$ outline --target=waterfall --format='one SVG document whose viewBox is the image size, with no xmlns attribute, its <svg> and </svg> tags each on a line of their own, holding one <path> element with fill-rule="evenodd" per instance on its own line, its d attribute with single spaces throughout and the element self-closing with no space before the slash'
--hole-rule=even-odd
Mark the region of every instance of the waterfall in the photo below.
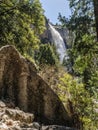
<svg viewBox="0 0 98 130">
<path fill-rule="evenodd" d="M 63 59 L 66 53 L 66 49 L 64 41 L 62 37 L 58 31 L 50 24 L 49 23 L 50 30 L 52 37 L 53 43 L 55 46 L 58 54 L 59 54 L 60 61 L 62 64 L 63 60 Z"/>
</svg>

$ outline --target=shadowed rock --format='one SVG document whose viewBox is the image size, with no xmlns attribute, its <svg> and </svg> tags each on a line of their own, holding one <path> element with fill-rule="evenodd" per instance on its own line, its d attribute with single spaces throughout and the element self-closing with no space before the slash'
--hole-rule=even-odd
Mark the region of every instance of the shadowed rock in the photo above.
<svg viewBox="0 0 98 130">
<path fill-rule="evenodd" d="M 37 75 L 36 69 L 33 63 L 21 56 L 15 48 L 15 47 L 8 45 L 9 46 L 5 46 L 0 49 L 0 98 L 3 100 L 14 103 L 16 107 L 17 106 L 22 110 L 23 110 L 27 112 L 33 113 L 35 117 L 35 121 L 46 124 L 57 124 L 62 125 L 71 126 L 70 119 L 59 98 L 38 74 Z"/>
</svg>

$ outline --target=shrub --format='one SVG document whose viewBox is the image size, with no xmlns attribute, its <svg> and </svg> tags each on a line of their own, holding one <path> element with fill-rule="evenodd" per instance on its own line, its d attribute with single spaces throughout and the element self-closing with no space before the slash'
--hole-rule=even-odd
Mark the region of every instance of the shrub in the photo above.
<svg viewBox="0 0 98 130">
<path fill-rule="evenodd" d="M 62 100 L 64 105 L 66 106 L 66 104 L 71 103 L 68 105 L 71 105 L 69 110 L 69 108 L 67 108 L 69 113 L 70 113 L 73 118 L 73 122 L 76 127 L 81 127 L 78 129 L 83 130 L 97 130 L 98 126 L 97 125 L 97 113 L 95 111 L 95 105 L 93 101 L 93 99 L 90 95 L 88 91 L 85 89 L 84 85 L 79 78 L 75 78 L 70 75 L 71 74 L 65 73 L 63 77 L 60 80 L 60 84 L 58 85 L 59 91 L 58 96 L 59 94 L 60 99 Z M 78 120 L 76 120 L 75 115 L 79 116 L 78 117 Z M 80 124 L 77 123 L 80 121 Z"/>
</svg>

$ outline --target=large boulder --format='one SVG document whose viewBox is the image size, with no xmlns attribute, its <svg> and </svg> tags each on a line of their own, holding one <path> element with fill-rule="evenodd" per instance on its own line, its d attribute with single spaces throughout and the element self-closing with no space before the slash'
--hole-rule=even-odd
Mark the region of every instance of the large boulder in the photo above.
<svg viewBox="0 0 98 130">
<path fill-rule="evenodd" d="M 20 109 L 26 111 L 24 112 L 29 112 L 34 114 L 35 118 L 34 120 L 45 124 L 55 124 L 62 125 L 71 126 L 71 121 L 69 116 L 64 107 L 62 103 L 58 97 L 53 91 L 45 82 L 37 73 L 36 69 L 33 63 L 21 56 L 19 52 L 16 50 L 14 46 L 8 45 L 3 47 L 0 50 L 0 99 L 4 101 L 13 103 L 16 106 L 14 107 L 19 107 Z"/>
</svg>

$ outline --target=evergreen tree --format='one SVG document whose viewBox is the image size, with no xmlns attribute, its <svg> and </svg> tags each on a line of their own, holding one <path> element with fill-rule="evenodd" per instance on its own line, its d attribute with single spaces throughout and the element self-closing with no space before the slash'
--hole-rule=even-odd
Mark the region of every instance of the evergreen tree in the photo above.
<svg viewBox="0 0 98 130">
<path fill-rule="evenodd" d="M 87 120 L 83 120 L 85 119 L 83 115 L 82 117 L 83 121 L 82 119 L 83 126 L 81 126 L 81 129 L 88 129 L 92 130 L 93 129 L 97 130 L 97 126 L 98 119 L 96 118 L 97 114 L 95 110 L 95 106 L 94 100 L 97 101 L 98 99 L 98 42 L 96 42 L 95 33 L 95 27 L 97 31 L 97 26 L 95 26 L 95 22 L 95 18 L 96 19 L 96 23 L 98 23 L 97 18 L 97 8 L 95 7 L 98 7 L 97 2 L 97 0 L 93 1 L 94 0 L 88 1 L 90 0 L 81 0 L 83 1 L 77 0 L 69 0 L 70 4 L 70 7 L 72 11 L 72 15 L 71 15 L 70 19 L 66 19 L 66 17 L 61 17 L 63 16 L 59 15 L 59 18 L 63 26 L 69 27 L 67 28 L 72 31 L 74 35 L 74 40 L 70 49 L 69 50 L 70 61 L 72 66 L 72 73 L 73 75 L 78 77 L 82 82 L 84 87 L 84 91 L 82 96 L 81 97 L 85 98 L 84 96 L 87 92 L 89 95 L 89 97 L 87 99 L 89 98 L 91 100 L 92 104 L 92 106 L 87 100 L 87 104 L 86 104 L 82 102 L 84 104 L 83 109 L 86 110 L 86 107 L 88 111 L 86 111 L 85 116 L 86 117 L 88 117 L 88 116 L 87 112 L 88 113 L 92 114 L 89 117 L 89 118 L 91 121 L 90 125 L 91 125 L 92 122 L 93 124 L 94 125 L 90 126 L 89 127 L 89 122 Z M 82 106 L 80 109 L 79 107 L 81 103 L 80 101 L 79 103 L 78 110 L 81 111 Z M 75 94 L 77 94 L 79 90 L 80 92 L 81 91 L 79 86 L 78 85 L 79 89 Z M 72 88 L 74 88 L 74 86 L 72 83 Z M 94 19 L 94 15 L 95 13 L 95 17 Z M 88 122 L 87 125 L 86 122 L 86 121 Z M 66 80 L 65 78 L 64 81 Z M 89 106 L 86 105 L 88 105 L 89 103 Z M 91 108 L 91 113 L 90 111 Z M 94 11 L 95 9 L 96 11 Z M 74 90 L 76 90 L 75 88 Z M 85 128 L 85 124 L 86 126 Z M 96 127 L 94 127 L 95 125 Z M 94 2 L 96 3 L 93 3 Z M 80 85 L 80 82 L 79 83 Z M 72 91 L 73 93 L 73 90 Z M 75 107 L 76 109 L 76 106 Z"/>
<path fill-rule="evenodd" d="M 58 58 L 56 54 L 55 53 L 54 49 L 52 48 L 54 47 L 49 44 L 41 44 L 39 48 L 39 50 L 36 54 L 35 56 L 35 60 L 39 63 L 39 65 L 43 64 L 54 65 L 56 66 L 59 62 L 58 63 Z"/>
<path fill-rule="evenodd" d="M 80 1 L 74 0 L 69 0 L 70 4 L 71 12 L 72 10 L 72 15 L 70 19 L 69 20 L 64 17 L 60 16 L 59 17 L 59 18 L 63 24 L 64 27 L 64 21 L 65 23 L 65 24 L 68 28 L 70 30 L 74 33 L 74 39 L 75 39 L 72 44 L 71 48 L 69 51 L 70 59 L 72 67 L 73 73 L 75 75 L 82 77 L 86 89 L 90 89 L 91 92 L 92 91 L 91 88 L 96 88 L 98 87 L 94 85 L 93 87 L 90 83 L 91 82 L 93 82 L 92 78 L 95 74 L 97 77 L 98 73 L 97 74 L 98 70 L 97 64 L 98 62 L 97 54 L 98 44 L 97 42 L 96 44 L 94 31 L 95 30 L 94 13 L 93 0 L 89 1 L 90 0 L 84 0 Z M 98 82 L 98 80 L 95 81 Z"/>
</svg>

